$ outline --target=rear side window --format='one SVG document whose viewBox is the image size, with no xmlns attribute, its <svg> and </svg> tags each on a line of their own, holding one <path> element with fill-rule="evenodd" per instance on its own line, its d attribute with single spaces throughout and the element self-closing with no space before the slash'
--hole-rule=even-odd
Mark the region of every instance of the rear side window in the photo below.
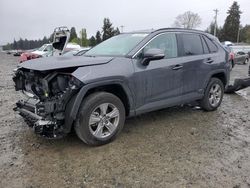
<svg viewBox="0 0 250 188">
<path fill-rule="evenodd" d="M 206 37 L 204 37 L 205 40 L 208 46 L 210 53 L 214 53 L 218 51 L 218 49 L 216 45 L 209 39 Z"/>
<path fill-rule="evenodd" d="M 183 52 L 185 56 L 194 55 L 198 55 L 203 54 L 203 49 L 200 36 L 196 34 L 182 34 L 183 47 L 183 49 L 184 47 Z"/>
</svg>

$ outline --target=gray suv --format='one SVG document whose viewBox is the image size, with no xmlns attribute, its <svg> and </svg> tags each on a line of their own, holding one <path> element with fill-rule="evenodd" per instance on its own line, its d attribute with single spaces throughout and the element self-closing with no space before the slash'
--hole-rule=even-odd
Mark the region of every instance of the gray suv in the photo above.
<svg viewBox="0 0 250 188">
<path fill-rule="evenodd" d="M 229 58 L 227 52 L 215 37 L 200 31 L 179 29 L 161 29 L 156 31 L 126 33 L 115 36 L 103 42 L 90 50 L 82 56 L 70 57 L 66 56 L 38 59 L 25 62 L 18 68 L 13 78 L 17 90 L 22 90 L 28 99 L 18 101 L 15 108 L 36 133 L 46 137 L 53 138 L 61 137 L 69 133 L 74 129 L 80 139 L 90 145 L 100 145 L 105 144 L 113 140 L 123 128 L 125 118 L 160 109 L 197 101 L 205 111 L 214 111 L 220 106 L 229 78 Z"/>
</svg>

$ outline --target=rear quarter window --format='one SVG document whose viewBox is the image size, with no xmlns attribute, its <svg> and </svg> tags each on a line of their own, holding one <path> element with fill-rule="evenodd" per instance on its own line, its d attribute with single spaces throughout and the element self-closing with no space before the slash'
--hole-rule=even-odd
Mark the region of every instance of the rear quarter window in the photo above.
<svg viewBox="0 0 250 188">
<path fill-rule="evenodd" d="M 205 54 L 209 54 L 210 52 L 210 51 L 206 43 L 204 38 L 202 37 L 201 36 L 202 42 L 202 43 L 204 51 Z"/>
<path fill-rule="evenodd" d="M 205 42 L 207 43 L 210 53 L 216 53 L 218 51 L 218 47 L 214 44 L 215 43 L 211 41 L 211 40 L 204 36 Z"/>
</svg>

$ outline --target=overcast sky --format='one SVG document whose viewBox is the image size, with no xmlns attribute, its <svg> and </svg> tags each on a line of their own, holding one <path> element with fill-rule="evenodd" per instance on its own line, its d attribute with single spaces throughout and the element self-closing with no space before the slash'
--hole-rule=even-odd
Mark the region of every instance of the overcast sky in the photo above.
<svg viewBox="0 0 250 188">
<path fill-rule="evenodd" d="M 124 25 L 124 31 L 130 31 L 166 27 L 170 27 L 172 26 L 177 15 L 181 14 L 189 10 L 199 14 L 202 19 L 202 24 L 198 29 L 205 30 L 214 18 L 214 12 L 213 10 L 217 8 L 219 10 L 218 19 L 218 24 L 223 25 L 228 8 L 232 5 L 233 0 L 169 0 L 111 0 L 0 0 L 0 44 L 4 44 L 8 42 L 12 42 L 14 38 L 18 40 L 19 38 L 36 39 L 42 38 L 44 36 L 48 36 L 52 33 L 54 28 L 58 26 L 66 26 L 70 27 L 75 26 L 78 33 L 81 28 L 86 28 L 87 30 L 88 38 L 95 34 L 97 30 L 101 30 L 103 18 L 108 16 L 115 27 Z M 250 0 L 238 0 L 242 12 L 241 21 L 242 25 L 250 24 Z"/>
</svg>

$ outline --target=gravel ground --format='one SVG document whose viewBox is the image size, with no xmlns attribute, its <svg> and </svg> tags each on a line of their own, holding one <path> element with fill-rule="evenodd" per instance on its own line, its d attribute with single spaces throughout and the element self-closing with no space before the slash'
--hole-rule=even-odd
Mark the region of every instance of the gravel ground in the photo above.
<svg viewBox="0 0 250 188">
<path fill-rule="evenodd" d="M 250 187 L 250 88 L 232 95 L 225 95 L 222 105 L 217 111 L 208 113 L 188 107 L 175 107 L 150 113 L 127 120 L 124 129 L 118 138 L 110 144 L 99 147 L 89 147 L 80 141 L 74 133 L 60 140 L 49 140 L 36 136 L 33 132 L 24 122 L 21 117 L 12 111 L 15 102 L 21 95 L 13 90 L 12 71 L 17 65 L 17 59 L 11 55 L 0 54 L 0 98 L 0 187 L 111 187 L 230 187 L 228 188 Z M 237 65 L 232 73 L 232 78 L 245 77 L 247 73 L 247 65 Z"/>
</svg>

